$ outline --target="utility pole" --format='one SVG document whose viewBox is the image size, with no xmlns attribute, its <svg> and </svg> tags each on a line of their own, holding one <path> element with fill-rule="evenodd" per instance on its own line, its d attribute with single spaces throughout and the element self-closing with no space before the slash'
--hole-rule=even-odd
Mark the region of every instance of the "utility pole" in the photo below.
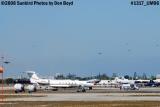
<svg viewBox="0 0 160 107">
<path fill-rule="evenodd" d="M 3 93 L 4 93 L 3 86 L 4 82 L 3 77 L 4 70 L 3 65 L 4 57 L 2 55 L 1 60 L 0 72 L 1 74 L 1 93 L 2 91 L 1 95 L 2 93 L 1 98 L 2 102 L 3 100 L 3 96 L 4 98 Z"/>
<path fill-rule="evenodd" d="M 4 96 L 4 87 L 3 89 L 4 85 L 3 74 L 5 70 L 4 68 L 4 64 L 9 64 L 11 62 L 5 61 L 4 56 L 1 56 L 0 58 L 0 62 L 1 62 L 0 66 L 1 80 L 1 84 L 2 82 L 1 86 L 1 90 L 2 94 L 1 92 L 2 96 L 1 94 L 1 99 L 3 102 Z"/>
</svg>

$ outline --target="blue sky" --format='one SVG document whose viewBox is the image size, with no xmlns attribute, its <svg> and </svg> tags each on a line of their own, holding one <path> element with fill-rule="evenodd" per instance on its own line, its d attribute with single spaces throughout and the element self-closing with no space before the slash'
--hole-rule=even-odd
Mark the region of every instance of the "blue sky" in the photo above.
<svg viewBox="0 0 160 107">
<path fill-rule="evenodd" d="M 71 73 L 82 76 L 91 75 L 95 75 L 99 73 L 105 73 L 110 75 L 113 73 L 117 73 L 121 75 L 127 74 L 131 75 L 135 72 L 141 74 L 145 71 L 148 75 L 160 73 L 160 29 L 159 31 L 160 23 L 160 13 L 159 15 L 160 6 L 130 6 L 130 0 L 103 0 L 99 1 L 95 0 L 74 0 L 74 6 L 69 7 L 67 6 L 55 6 L 51 7 L 47 6 L 0 6 L 0 54 L 5 56 L 5 57 L 12 62 L 6 66 L 6 76 L 11 76 L 27 70 L 34 70 L 43 75 L 53 75 L 56 73 L 62 73 L 66 74 Z"/>
</svg>

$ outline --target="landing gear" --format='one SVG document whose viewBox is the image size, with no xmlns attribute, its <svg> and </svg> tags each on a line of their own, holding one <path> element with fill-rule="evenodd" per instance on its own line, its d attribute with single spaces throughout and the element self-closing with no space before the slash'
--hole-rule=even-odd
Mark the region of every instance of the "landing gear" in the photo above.
<svg viewBox="0 0 160 107">
<path fill-rule="evenodd" d="M 84 88 L 83 87 L 82 92 L 86 92 L 86 89 Z"/>
<path fill-rule="evenodd" d="M 58 91 L 58 88 L 54 88 L 54 89 L 51 90 L 53 91 Z"/>
<path fill-rule="evenodd" d="M 89 90 L 92 90 L 92 87 L 89 87 Z"/>
<path fill-rule="evenodd" d="M 86 92 L 86 91 L 85 87 L 79 86 L 77 90 L 77 92 Z"/>
</svg>

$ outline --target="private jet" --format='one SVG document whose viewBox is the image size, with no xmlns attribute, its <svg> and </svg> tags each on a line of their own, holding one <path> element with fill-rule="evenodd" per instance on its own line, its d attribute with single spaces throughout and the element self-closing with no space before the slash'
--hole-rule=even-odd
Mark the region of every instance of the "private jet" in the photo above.
<svg viewBox="0 0 160 107">
<path fill-rule="evenodd" d="M 59 89 L 57 88 L 74 88 L 72 87 L 78 88 L 77 92 L 81 91 L 83 92 L 87 91 L 85 90 L 87 89 L 91 90 L 94 85 L 100 81 L 101 80 L 94 79 L 86 81 L 74 80 L 69 80 L 71 79 L 66 80 L 62 80 L 50 79 L 43 79 L 38 77 L 36 73 L 37 72 L 31 71 L 26 71 L 26 72 L 28 75 L 30 79 L 30 81 L 31 83 L 35 85 L 33 86 L 41 86 L 52 87 L 52 89 L 57 90 Z"/>
</svg>

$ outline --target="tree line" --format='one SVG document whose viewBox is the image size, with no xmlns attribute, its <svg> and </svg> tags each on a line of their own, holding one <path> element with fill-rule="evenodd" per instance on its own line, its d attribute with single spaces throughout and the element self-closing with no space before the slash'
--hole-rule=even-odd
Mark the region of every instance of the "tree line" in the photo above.
<svg viewBox="0 0 160 107">
<path fill-rule="evenodd" d="M 110 76 L 105 73 L 100 74 L 100 72 L 98 75 L 94 76 L 89 76 L 83 77 L 77 76 L 74 74 L 68 73 L 70 74 L 66 75 L 60 74 L 55 76 L 54 79 L 64 79 L 79 80 L 88 80 L 93 79 L 108 80 L 114 80 L 115 78 L 116 77 L 120 77 L 116 74 L 118 73 L 114 73 Z M 156 76 L 150 75 L 152 76 L 148 76 L 144 73 L 140 75 L 138 75 L 135 71 L 133 75 L 133 76 L 128 75 L 124 75 L 125 80 L 126 79 L 133 80 L 143 79 L 144 80 L 155 80 L 156 78 Z M 3 81 L 5 84 L 10 84 L 14 83 L 18 81 L 22 82 L 26 82 L 29 83 L 29 79 L 28 78 L 24 78 L 24 77 L 22 78 L 15 79 L 13 78 L 5 78 Z M 1 80 L 0 78 L 0 83 L 2 83 L 2 78 Z"/>
<path fill-rule="evenodd" d="M 110 76 L 105 73 L 100 74 L 99 72 L 99 74 L 95 76 L 91 76 L 83 77 L 77 76 L 74 74 L 69 73 L 69 74 L 65 76 L 66 75 L 60 74 L 55 77 L 55 79 L 71 79 L 76 80 L 74 79 L 83 80 L 95 79 L 106 80 L 113 80 L 116 78 L 114 77 L 119 77 L 117 73 L 113 73 L 112 76 Z M 131 77 L 131 75 L 124 75 L 125 80 L 126 79 L 133 80 L 143 79 L 144 80 L 155 80 L 156 78 L 156 76 L 152 75 L 151 76 L 147 76 L 146 73 L 144 73 L 140 75 L 135 72 L 134 73 Z"/>
</svg>

